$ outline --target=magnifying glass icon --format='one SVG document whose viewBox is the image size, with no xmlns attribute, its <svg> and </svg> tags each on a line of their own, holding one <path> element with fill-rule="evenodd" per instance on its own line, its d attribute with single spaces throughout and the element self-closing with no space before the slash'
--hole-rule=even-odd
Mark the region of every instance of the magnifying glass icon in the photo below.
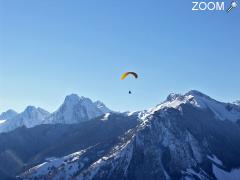
<svg viewBox="0 0 240 180">
<path fill-rule="evenodd" d="M 228 13 L 232 11 L 232 10 L 238 6 L 238 5 L 237 1 L 232 1 L 230 6 L 227 11 Z"/>
</svg>

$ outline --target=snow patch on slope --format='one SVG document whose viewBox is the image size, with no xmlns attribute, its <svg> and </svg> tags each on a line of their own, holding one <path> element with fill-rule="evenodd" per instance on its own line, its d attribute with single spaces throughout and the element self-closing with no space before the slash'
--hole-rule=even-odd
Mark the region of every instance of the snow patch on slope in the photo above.
<svg viewBox="0 0 240 180">
<path fill-rule="evenodd" d="M 101 120 L 104 121 L 108 120 L 108 119 L 110 115 L 110 113 L 106 113 Z"/>
<path fill-rule="evenodd" d="M 98 172 L 99 174 L 100 169 L 105 173 L 109 174 L 110 175 L 114 170 L 118 164 L 119 162 L 117 161 L 124 161 L 124 165 L 122 171 L 123 169 L 125 175 L 127 172 L 128 167 L 131 160 L 133 151 L 133 147 L 132 140 L 128 140 L 128 141 L 120 145 L 114 147 L 112 151 L 109 155 L 104 156 L 92 164 L 87 170 L 87 172 L 84 172 L 80 174 L 77 178 L 78 179 L 86 179 L 90 180 L 94 178 L 94 177 L 98 177 Z M 106 172 L 104 172 L 104 167 L 108 167 Z"/>
<path fill-rule="evenodd" d="M 194 172 L 196 171 L 191 168 L 190 168 L 188 169 L 187 170 L 182 172 L 185 176 L 185 180 L 189 180 L 187 179 L 191 180 L 195 179 L 194 177 L 195 175 L 198 179 L 202 180 L 206 180 L 206 177 L 205 172 L 202 171 L 198 172 Z"/>
<path fill-rule="evenodd" d="M 55 169 L 59 169 L 59 168 L 63 167 L 66 169 L 68 169 L 68 173 L 67 177 L 71 177 L 75 171 L 74 170 L 74 169 L 77 170 L 81 167 L 78 167 L 74 168 L 74 162 L 78 161 L 82 154 L 83 154 L 87 151 L 86 150 L 83 150 L 79 151 L 63 157 L 61 158 L 52 158 L 47 161 L 30 169 L 26 172 L 24 173 L 23 177 L 26 175 L 31 174 L 33 178 L 34 177 L 38 178 L 48 174 L 48 175 L 53 174 Z"/>
<path fill-rule="evenodd" d="M 221 120 L 228 120 L 235 121 L 239 119 L 240 117 L 240 108 L 237 108 L 235 105 L 231 104 L 223 103 L 210 99 L 208 99 L 204 97 L 195 97 L 196 101 L 201 103 L 202 104 L 202 108 L 208 108 L 215 114 L 216 118 L 217 118 Z"/>
<path fill-rule="evenodd" d="M 222 161 L 218 159 L 214 154 L 213 157 L 212 157 L 208 155 L 207 158 L 211 160 L 213 162 L 219 165 L 223 166 L 223 165 Z"/>
<path fill-rule="evenodd" d="M 94 102 L 94 103 L 98 109 L 100 109 L 103 113 L 107 113 L 112 111 L 110 109 L 106 107 L 104 103 L 100 101 L 98 101 Z"/>
<path fill-rule="evenodd" d="M 229 172 L 227 172 L 219 168 L 215 165 L 213 163 L 213 172 L 218 180 L 239 180 L 240 178 L 240 169 L 235 169 Z"/>
<path fill-rule="evenodd" d="M 0 120 L 0 124 L 2 124 L 6 122 L 6 120 Z"/>
</svg>

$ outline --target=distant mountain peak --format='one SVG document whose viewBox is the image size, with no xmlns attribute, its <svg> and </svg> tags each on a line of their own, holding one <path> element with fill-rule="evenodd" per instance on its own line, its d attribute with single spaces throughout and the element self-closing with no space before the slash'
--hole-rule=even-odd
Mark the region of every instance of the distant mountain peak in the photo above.
<svg viewBox="0 0 240 180">
<path fill-rule="evenodd" d="M 190 91 L 184 94 L 185 95 L 174 93 L 172 93 L 168 95 L 166 101 L 165 101 L 159 105 L 166 103 L 165 104 L 172 106 L 170 105 L 173 104 L 175 108 L 176 107 L 179 105 L 189 103 L 198 107 L 202 108 L 206 108 L 205 100 L 206 101 L 213 101 L 218 102 L 207 95 L 199 91 L 195 90 L 190 90 Z"/>
<path fill-rule="evenodd" d="M 183 95 L 172 93 L 169 95 L 165 101 L 153 108 L 140 115 L 144 117 L 151 115 L 155 112 L 165 108 L 173 108 L 179 110 L 181 110 L 183 105 L 187 104 L 192 106 L 196 108 L 199 108 L 203 110 L 210 110 L 214 114 L 217 119 L 224 120 L 229 120 L 235 122 L 239 120 L 240 114 L 240 109 L 239 105 L 228 103 L 224 103 L 216 100 L 196 90 L 192 90 Z"/>
<path fill-rule="evenodd" d="M 205 94 L 197 90 L 191 90 L 186 94 L 195 94 L 196 95 L 205 96 Z"/>
<path fill-rule="evenodd" d="M 92 103 L 92 100 L 88 98 L 83 96 L 79 96 L 76 94 L 71 94 L 66 96 L 63 104 L 65 104 L 76 105 L 76 104 L 85 102 L 88 103 Z"/>
<path fill-rule="evenodd" d="M 207 98 L 212 99 L 212 98 L 205 94 L 197 90 L 190 90 L 189 92 L 185 94 L 185 96 L 188 95 L 196 96 L 200 97 L 204 97 Z"/>
<path fill-rule="evenodd" d="M 36 107 L 32 105 L 29 105 L 25 108 L 28 109 L 36 109 Z"/>
<path fill-rule="evenodd" d="M 91 99 L 75 94 L 70 94 L 65 97 L 63 104 L 59 107 L 57 111 L 51 113 L 39 107 L 31 106 L 33 105 L 27 106 L 23 112 L 19 114 L 15 114 L 14 118 L 12 118 L 11 122 L 7 122 L 5 116 L 0 115 L 0 120 L 3 120 L 0 127 L 0 133 L 10 131 L 19 127 L 25 126 L 29 128 L 29 127 L 33 127 L 37 125 L 44 124 L 71 124 L 89 120 L 95 118 L 111 111 L 100 101 L 93 102 Z"/>
<path fill-rule="evenodd" d="M 213 99 L 211 98 L 205 94 L 199 91 L 195 90 L 190 90 L 190 91 L 184 94 L 184 95 L 177 93 L 172 93 L 168 95 L 166 101 L 176 101 L 174 100 L 182 101 L 186 100 L 191 99 L 194 97 L 202 97 L 210 99 Z"/>
<path fill-rule="evenodd" d="M 50 114 L 50 113 L 42 108 L 33 106 L 27 106 L 23 112 L 20 114 L 34 114 L 38 113 L 46 115 L 46 116 Z"/>
<path fill-rule="evenodd" d="M 69 94 L 71 95 L 67 95 L 65 98 L 64 102 L 73 102 L 81 100 L 80 99 L 80 97 L 76 94 Z"/>
<path fill-rule="evenodd" d="M 17 112 L 15 110 L 11 109 L 10 109 L 5 112 L 7 113 L 13 113 L 17 114 Z"/>
<path fill-rule="evenodd" d="M 24 111 L 25 111 L 29 112 L 34 111 L 38 109 L 34 106 L 29 105 L 29 106 L 26 107 Z"/>
<path fill-rule="evenodd" d="M 45 123 L 60 123 L 67 124 L 78 123 L 82 121 L 86 121 L 91 119 L 102 115 L 110 111 L 102 102 L 98 101 L 94 102 L 90 99 L 83 96 L 81 96 L 81 97 L 76 94 L 71 94 L 66 96 L 64 101 L 57 111 L 54 112 L 50 117 L 46 119 Z"/>
<path fill-rule="evenodd" d="M 0 120 L 7 120 L 11 119 L 16 116 L 17 116 L 18 113 L 15 111 L 11 109 L 7 110 L 7 111 L 0 114 Z"/>
<path fill-rule="evenodd" d="M 0 129 L 0 133 L 2 132 L 6 132 L 11 131 L 15 129 L 20 127 L 25 126 L 28 128 L 33 127 L 35 126 L 43 123 L 45 118 L 51 114 L 45 110 L 41 108 L 37 108 L 34 106 L 27 106 L 25 110 L 21 113 L 18 114 L 9 120 L 1 124 Z"/>
</svg>

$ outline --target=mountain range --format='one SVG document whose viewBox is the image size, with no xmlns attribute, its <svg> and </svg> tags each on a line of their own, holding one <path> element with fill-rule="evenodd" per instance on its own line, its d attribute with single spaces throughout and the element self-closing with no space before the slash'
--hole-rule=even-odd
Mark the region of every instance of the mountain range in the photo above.
<svg viewBox="0 0 240 180">
<path fill-rule="evenodd" d="M 89 98 L 81 97 L 75 94 L 71 94 L 66 97 L 62 105 L 55 112 L 51 113 L 41 108 L 37 108 L 33 106 L 28 106 L 23 112 L 18 114 L 14 110 L 9 110 L 1 114 L 0 119 L 1 120 L 0 127 L 0 132 L 8 132 L 20 127 L 25 126 L 29 128 L 42 124 L 58 124 L 56 123 L 67 124 L 78 123 L 84 121 L 86 121 L 111 111 L 100 101 L 93 102 Z"/>
<path fill-rule="evenodd" d="M 43 111 L 35 116 L 40 125 L 36 123 L 28 125 L 24 120 L 24 125 L 5 133 L 0 134 L 0 174 L 1 178 L 34 179 L 87 179 L 116 180 L 121 179 L 130 180 L 183 179 L 187 180 L 192 179 L 209 180 L 216 179 L 223 180 L 227 179 L 240 180 L 240 107 L 238 103 L 226 103 L 220 102 L 198 91 L 193 90 L 183 95 L 177 94 L 170 94 L 164 102 L 148 110 L 126 113 L 119 113 L 111 111 L 104 105 L 98 102 L 93 103 L 91 100 L 73 95 L 67 96 L 62 106 L 54 114 Z M 16 117 L 7 121 L 14 121 Z"/>
</svg>

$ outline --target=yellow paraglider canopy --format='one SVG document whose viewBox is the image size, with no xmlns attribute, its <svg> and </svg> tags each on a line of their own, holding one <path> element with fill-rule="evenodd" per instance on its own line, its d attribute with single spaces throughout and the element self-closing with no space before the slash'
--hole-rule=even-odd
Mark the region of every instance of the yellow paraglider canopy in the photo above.
<svg viewBox="0 0 240 180">
<path fill-rule="evenodd" d="M 121 80 L 123 80 L 129 75 L 131 75 L 135 77 L 136 78 L 138 78 L 138 74 L 134 72 L 128 72 L 124 73 L 121 77 Z"/>
</svg>

